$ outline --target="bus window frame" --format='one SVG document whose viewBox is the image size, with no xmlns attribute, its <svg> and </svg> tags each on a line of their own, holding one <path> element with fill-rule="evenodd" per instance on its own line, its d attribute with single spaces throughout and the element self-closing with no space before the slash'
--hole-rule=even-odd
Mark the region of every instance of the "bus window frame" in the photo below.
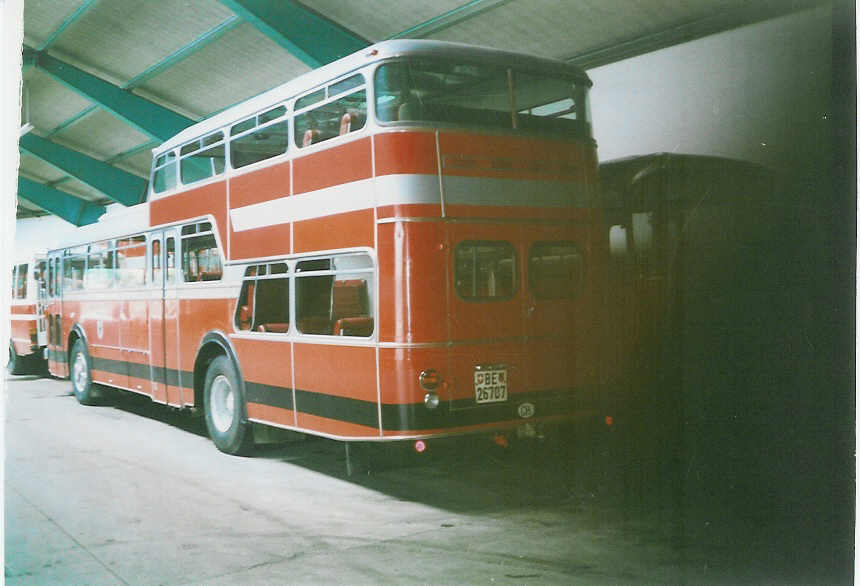
<svg viewBox="0 0 860 586">
<path fill-rule="evenodd" d="M 228 142 L 227 133 L 224 128 L 219 128 L 180 145 L 172 151 L 177 153 L 178 182 L 176 186 L 189 186 L 198 184 L 223 177 L 228 167 Z M 202 153 L 220 147 L 222 149 L 223 159 L 223 164 L 220 171 L 216 171 L 211 157 L 208 158 L 212 172 L 211 174 L 188 182 L 184 182 L 182 167 L 183 162 Z M 183 149 L 196 144 L 196 148 L 183 153 Z M 217 135 L 221 135 L 219 139 L 206 143 L 207 140 Z"/>
<path fill-rule="evenodd" d="M 259 112 L 228 125 L 223 129 L 226 139 L 226 147 L 227 164 L 224 171 L 243 171 L 266 161 L 270 161 L 291 154 L 292 141 L 291 137 L 293 125 L 293 113 L 288 102 L 284 101 L 263 109 Z M 285 124 L 287 137 L 286 144 L 283 152 L 236 167 L 233 162 L 233 142 L 243 139 L 279 124 Z M 260 118 L 279 108 L 284 108 L 284 113 L 277 117 L 268 119 L 261 123 Z M 236 134 L 232 134 L 234 128 L 250 120 L 254 120 L 254 125 Z"/>
<path fill-rule="evenodd" d="M 557 241 L 549 240 L 541 240 L 533 242 L 529 245 L 526 261 L 528 272 L 528 286 L 529 294 L 537 300 L 549 302 L 571 300 L 580 296 L 583 292 L 585 288 L 587 280 L 587 269 L 586 256 L 582 245 L 576 241 L 568 240 L 561 240 Z M 565 246 L 572 247 L 578 255 L 580 260 L 580 267 L 579 278 L 574 287 L 570 289 L 570 293 L 562 296 L 552 296 L 538 295 L 536 292 L 535 281 L 536 277 L 532 268 L 532 259 L 536 248 L 543 246 Z"/>
<path fill-rule="evenodd" d="M 223 282 L 227 266 L 226 258 L 217 227 L 213 218 L 207 217 L 184 223 L 177 226 L 178 253 L 178 268 L 178 272 L 176 284 L 183 285 L 219 284 Z M 209 235 L 213 236 L 219 259 L 221 272 L 218 279 L 204 280 L 186 280 L 185 253 L 184 242 L 188 239 Z M 209 229 L 201 231 L 200 227 L 208 223 Z M 190 227 L 194 227 L 194 231 L 185 233 L 185 230 Z M 165 237 L 164 246 L 167 242 L 167 237 Z M 177 251 L 173 250 L 176 256 Z"/>
<path fill-rule="evenodd" d="M 378 299 L 379 291 L 377 259 L 372 252 L 365 250 L 358 250 L 325 255 L 315 254 L 292 259 L 293 267 L 291 274 L 292 287 L 291 292 L 291 322 L 297 335 L 319 337 L 325 339 L 345 337 L 354 340 L 370 340 L 376 337 L 378 325 Z M 329 320 L 332 316 L 334 297 L 333 292 L 335 283 L 339 281 L 338 276 L 367 275 L 367 308 L 368 316 L 372 321 L 373 327 L 369 335 L 365 336 L 346 335 L 331 333 L 313 333 L 303 332 L 298 325 L 301 320 L 299 313 L 299 307 L 298 280 L 303 278 L 326 277 L 332 277 L 329 296 Z M 337 259 L 351 257 L 366 257 L 370 266 L 357 268 L 347 267 L 342 268 L 336 267 Z M 297 266 L 300 262 L 329 261 L 329 269 L 299 271 Z M 329 327 L 333 328 L 335 324 L 331 323 Z"/>
<path fill-rule="evenodd" d="M 270 262 L 260 263 L 254 263 L 247 265 L 243 274 L 233 318 L 233 326 L 236 333 L 244 334 L 286 336 L 291 335 L 297 332 L 293 317 L 294 312 L 293 295 L 293 278 L 294 274 L 290 262 L 286 260 L 275 260 Z M 257 311 L 259 287 L 258 282 L 263 281 L 273 281 L 275 280 L 285 280 L 287 292 L 286 306 L 287 314 L 288 330 L 284 332 L 259 331 L 255 328 L 265 325 L 257 322 Z M 250 303 L 251 307 L 250 323 L 248 329 L 242 329 L 239 318 L 242 306 L 240 302 L 243 294 L 246 290 L 246 283 L 254 283 L 253 299 Z M 285 272 L 275 272 L 271 269 L 281 264 L 285 267 Z"/>
<path fill-rule="evenodd" d="M 566 138 L 556 132 L 546 132 L 524 129 L 518 123 L 522 110 L 515 104 L 517 73 L 535 76 L 539 75 L 554 76 L 551 72 L 534 72 L 508 63 L 488 64 L 478 60 L 474 61 L 455 59 L 449 57 L 397 56 L 376 62 L 367 73 L 371 81 L 367 86 L 372 89 L 372 98 L 368 98 L 368 109 L 372 108 L 372 116 L 368 112 L 368 118 L 372 117 L 375 125 L 381 129 L 394 128 L 453 128 L 475 130 L 493 133 L 511 133 L 521 135 L 535 134 L 549 137 Z M 485 67 L 498 69 L 506 74 L 508 80 L 509 104 L 505 113 L 510 114 L 511 126 L 474 125 L 440 120 L 383 120 L 379 117 L 376 90 L 378 72 L 384 66 L 396 63 L 406 63 L 411 60 L 446 62 Z M 584 102 L 583 113 L 585 117 L 582 135 L 576 134 L 567 135 L 567 139 L 593 141 L 590 99 L 590 83 L 574 75 L 566 76 L 558 75 L 559 78 L 568 78 L 576 92 L 570 93 L 582 97 Z"/>
<path fill-rule="evenodd" d="M 514 243 L 507 240 L 464 240 L 457 243 L 452 252 L 452 260 L 451 265 L 453 269 L 452 280 L 451 284 L 458 299 L 467 303 L 482 303 L 507 302 L 516 298 L 520 288 L 521 277 L 518 264 L 520 262 L 517 248 Z M 512 255 L 512 279 L 510 295 L 504 296 L 471 296 L 467 297 L 462 295 L 457 284 L 457 252 L 461 246 L 467 245 L 474 246 L 503 245 L 511 251 Z"/>
<path fill-rule="evenodd" d="M 161 197 L 183 185 L 180 180 L 179 167 L 179 158 L 178 147 L 164 152 L 153 158 L 152 169 L 150 176 L 150 193 L 153 198 Z M 156 176 L 159 171 L 166 168 L 173 164 L 173 183 L 162 190 L 156 191 Z M 162 161 L 159 165 L 160 160 Z"/>
<path fill-rule="evenodd" d="M 364 68 L 351 71 L 334 79 L 317 86 L 310 90 L 302 93 L 289 100 L 290 120 L 290 143 L 295 152 L 305 152 L 315 149 L 318 145 L 329 144 L 333 141 L 337 141 L 354 138 L 366 132 L 370 125 L 372 117 L 369 112 L 373 98 L 372 85 L 368 81 L 368 71 Z M 329 104 L 345 98 L 361 91 L 365 92 L 364 120 L 362 126 L 343 134 L 339 134 L 317 141 L 305 146 L 299 144 L 296 134 L 296 124 L 297 118 Z M 329 93 L 330 88 L 353 78 L 360 78 L 362 82 L 338 93 Z M 324 91 L 324 98 L 297 109 L 294 106 L 303 99 L 320 91 Z"/>
</svg>

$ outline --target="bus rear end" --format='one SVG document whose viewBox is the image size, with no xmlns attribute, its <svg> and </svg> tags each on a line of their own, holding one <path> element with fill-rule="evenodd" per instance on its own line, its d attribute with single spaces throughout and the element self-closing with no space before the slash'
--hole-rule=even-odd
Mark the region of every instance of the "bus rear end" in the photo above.
<svg viewBox="0 0 860 586">
<path fill-rule="evenodd" d="M 465 62 L 445 57 L 405 59 L 381 65 L 375 75 L 377 117 L 382 127 L 391 126 L 391 134 L 376 136 L 378 145 L 396 141 L 415 191 L 405 198 L 406 205 L 379 209 L 381 426 L 384 437 L 419 437 L 522 428 L 532 431 L 544 423 L 586 418 L 598 415 L 600 277 L 603 265 L 593 191 L 596 184 L 596 147 L 590 135 L 586 93 L 589 82 L 582 73 L 562 64 L 539 62 L 519 63 L 516 56 L 500 55 L 507 63 Z M 385 173 L 386 152 L 377 154 L 377 172 Z"/>
<path fill-rule="evenodd" d="M 43 358 L 43 350 L 47 343 L 46 324 L 44 317 L 44 282 L 42 278 L 45 263 L 43 259 L 30 257 L 27 262 L 14 264 L 12 268 L 12 284 L 10 314 L 11 323 L 9 353 L 9 369 L 15 374 L 23 373 L 29 370 L 38 371 Z"/>
</svg>

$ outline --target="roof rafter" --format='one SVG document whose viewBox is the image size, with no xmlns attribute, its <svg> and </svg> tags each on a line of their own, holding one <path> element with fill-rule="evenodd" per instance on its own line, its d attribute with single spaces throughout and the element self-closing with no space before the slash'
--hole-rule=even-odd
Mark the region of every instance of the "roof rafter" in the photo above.
<svg viewBox="0 0 860 586">
<path fill-rule="evenodd" d="M 143 133 L 161 140 L 166 140 L 196 121 L 150 101 L 54 57 L 46 53 L 41 53 L 25 46 L 23 53 L 24 63 L 35 66 L 49 74 L 76 92 L 95 102 Z"/>
<path fill-rule="evenodd" d="M 369 41 L 294 0 L 281 0 L 277 2 L 266 0 L 219 0 L 239 16 L 249 22 L 308 66 L 315 68 L 357 51 L 369 45 Z"/>
<path fill-rule="evenodd" d="M 127 206 L 139 203 L 143 199 L 147 183 L 146 180 L 97 159 L 30 133 L 20 137 L 19 145 L 21 149 L 37 157 L 106 195 L 111 199 Z"/>
<path fill-rule="evenodd" d="M 84 0 L 61 24 L 37 49 L 38 51 L 42 51 L 46 50 L 52 46 L 63 32 L 73 24 L 86 12 L 92 7 L 96 0 Z"/>
<path fill-rule="evenodd" d="M 160 61 L 152 65 L 125 84 L 122 89 L 130 89 L 141 85 L 152 78 L 216 40 L 224 34 L 240 25 L 244 21 L 239 15 L 234 15 L 182 47 L 178 49 Z"/>
<path fill-rule="evenodd" d="M 65 192 L 47 186 L 22 176 L 18 176 L 18 196 L 59 217 L 66 221 L 78 226 L 94 223 L 106 212 L 104 206 L 83 200 Z"/>
</svg>

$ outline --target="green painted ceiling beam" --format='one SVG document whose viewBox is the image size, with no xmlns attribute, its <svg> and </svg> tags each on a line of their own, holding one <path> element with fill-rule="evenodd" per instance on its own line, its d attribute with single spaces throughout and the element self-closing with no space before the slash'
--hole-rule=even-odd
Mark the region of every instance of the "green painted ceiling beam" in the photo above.
<svg viewBox="0 0 860 586">
<path fill-rule="evenodd" d="M 95 102 L 132 126 L 149 136 L 163 141 L 168 139 L 196 121 L 190 119 L 164 107 L 156 104 L 45 53 L 39 53 L 25 46 L 24 51 L 24 61 L 32 63 L 81 95 Z"/>
<path fill-rule="evenodd" d="M 38 182 L 19 176 L 18 181 L 18 196 L 77 226 L 81 226 L 96 222 L 105 212 L 104 206 L 83 200 L 64 192 L 44 185 Z"/>
<path fill-rule="evenodd" d="M 294 0 L 281 0 L 274 2 L 267 0 L 219 0 L 240 17 L 254 25 L 258 29 L 310 67 L 314 68 L 331 62 L 362 49 L 370 44 L 367 40 Z"/>
<path fill-rule="evenodd" d="M 460 6 L 394 35 L 388 38 L 424 38 L 472 18 L 478 15 L 506 4 L 512 0 L 472 0 Z"/>
<path fill-rule="evenodd" d="M 145 198 L 146 180 L 96 159 L 30 133 L 20 136 L 20 149 L 46 162 L 99 191 L 111 199 L 127 206 L 139 203 Z"/>
</svg>

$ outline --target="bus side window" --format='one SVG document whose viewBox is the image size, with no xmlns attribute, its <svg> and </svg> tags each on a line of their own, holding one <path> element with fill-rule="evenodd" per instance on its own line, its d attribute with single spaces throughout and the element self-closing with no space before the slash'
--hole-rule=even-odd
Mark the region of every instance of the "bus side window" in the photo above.
<svg viewBox="0 0 860 586">
<path fill-rule="evenodd" d="M 158 157 L 154 163 L 153 180 L 153 190 L 156 194 L 175 188 L 177 183 L 177 163 L 175 153 L 169 152 Z"/>
<path fill-rule="evenodd" d="M 135 287 L 144 286 L 146 279 L 146 253 L 145 236 L 137 235 L 118 241 L 117 244 L 115 265 L 116 281 L 118 287 Z"/>
<path fill-rule="evenodd" d="M 330 275 L 321 275 L 319 276 L 305 276 L 296 279 L 296 318 L 299 331 L 306 334 L 331 334 L 331 329 L 330 311 L 332 298 L 332 285 L 334 277 Z"/>
<path fill-rule="evenodd" d="M 160 239 L 154 239 L 151 244 L 151 281 L 154 285 L 159 286 L 161 285 L 162 274 L 161 259 L 161 244 Z"/>
<path fill-rule="evenodd" d="M 197 231 L 211 230 L 211 225 L 207 222 L 197 225 L 192 225 L 183 227 L 182 250 L 182 268 L 185 282 L 196 282 L 220 280 L 222 276 L 222 267 L 220 254 L 214 234 L 210 232 L 196 234 Z M 195 234 L 188 237 L 184 234 Z"/>
<path fill-rule="evenodd" d="M 290 328 L 290 307 L 288 271 L 287 264 L 282 262 L 268 265 L 250 266 L 246 269 L 245 276 L 236 309 L 236 326 L 238 330 L 271 333 L 287 333 Z"/>
<path fill-rule="evenodd" d="M 296 319 L 298 329 L 301 333 L 346 336 L 369 337 L 374 332 L 373 303 L 373 263 L 367 254 L 336 255 L 330 259 L 299 261 L 296 268 Z"/>
<path fill-rule="evenodd" d="M 296 145 L 302 148 L 359 130 L 365 126 L 367 115 L 367 102 L 363 76 L 358 75 L 332 84 L 328 89 L 328 95 L 333 97 L 340 94 L 339 98 L 314 106 L 295 116 L 294 128 Z M 315 102 L 307 98 L 318 98 L 319 91 L 296 101 L 295 109 L 299 110 Z"/>
<path fill-rule="evenodd" d="M 27 297 L 27 286 L 28 264 L 20 264 L 17 268 L 17 272 L 16 295 L 18 299 L 23 299 Z"/>
<path fill-rule="evenodd" d="M 166 275 L 166 283 L 171 284 L 175 283 L 176 275 L 175 243 L 175 237 L 168 237 L 166 243 L 166 256 L 165 267 L 167 272 Z"/>
</svg>

